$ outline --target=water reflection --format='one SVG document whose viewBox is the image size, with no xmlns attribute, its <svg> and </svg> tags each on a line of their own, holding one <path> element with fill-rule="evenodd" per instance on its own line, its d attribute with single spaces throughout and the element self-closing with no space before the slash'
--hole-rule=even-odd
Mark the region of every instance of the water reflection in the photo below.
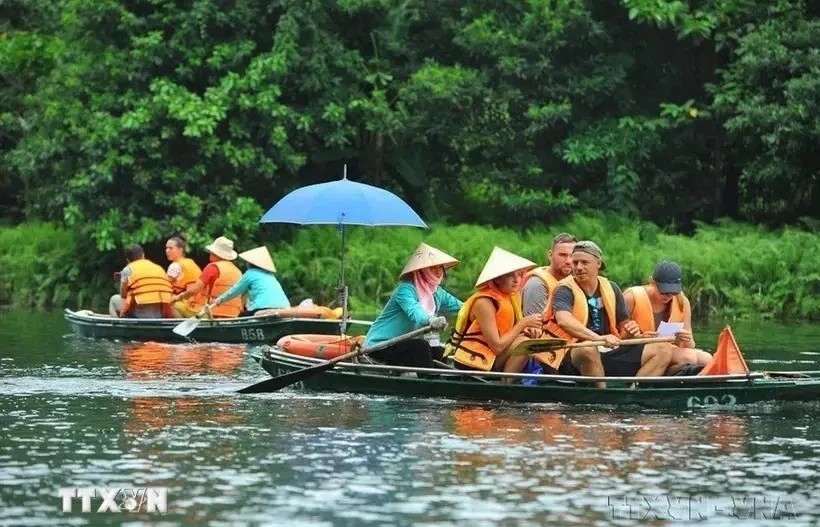
<svg viewBox="0 0 820 527">
<path fill-rule="evenodd" d="M 218 375 L 227 376 L 236 374 L 244 360 L 244 349 L 240 346 L 212 344 L 191 346 L 152 342 L 125 344 L 122 348 L 122 366 L 125 372 L 125 378 L 131 380 L 152 380 L 164 376 Z M 129 399 L 129 415 L 124 424 L 123 430 L 126 434 L 135 436 L 172 426 L 199 424 L 214 424 L 236 426 L 243 424 L 242 416 L 236 411 L 236 397 L 209 398 L 136 396 Z"/>
<path fill-rule="evenodd" d="M 200 374 L 231 375 L 236 373 L 243 362 L 244 354 L 244 347 L 235 345 L 207 344 L 187 345 L 152 342 L 126 343 L 121 347 L 122 365 L 128 379 L 149 379 L 159 376 Z"/>
<path fill-rule="evenodd" d="M 231 391 L 259 380 L 264 376 L 240 346 L 125 343 L 54 337 L 53 331 L 66 331 L 62 319 L 51 322 L 20 312 L 12 325 L 0 319 L 0 342 L 8 334 L 0 359 L 0 524 L 21 525 L 292 525 L 396 526 L 644 525 L 647 519 L 624 516 L 624 500 L 659 495 L 703 497 L 722 501 L 745 496 L 790 499 L 798 519 L 776 525 L 816 525 L 820 515 L 820 424 L 817 406 L 778 406 L 768 411 L 667 413 L 636 410 L 606 410 L 549 405 L 466 404 L 459 401 L 288 391 L 256 397 L 239 397 Z M 170 512 L 162 517 L 126 515 L 120 518 L 97 514 L 60 514 L 56 488 L 78 486 L 168 486 Z M 774 341 L 790 342 L 791 335 L 766 334 L 749 355 L 795 369 L 791 361 L 815 360 L 817 334 L 804 329 L 804 347 L 773 352 L 767 346 Z M 702 510 L 709 518 L 698 525 L 772 525 L 759 515 L 739 524 L 729 511 Z M 656 517 L 655 525 L 680 524 Z M 738 332 L 744 351 L 752 345 Z"/>
</svg>

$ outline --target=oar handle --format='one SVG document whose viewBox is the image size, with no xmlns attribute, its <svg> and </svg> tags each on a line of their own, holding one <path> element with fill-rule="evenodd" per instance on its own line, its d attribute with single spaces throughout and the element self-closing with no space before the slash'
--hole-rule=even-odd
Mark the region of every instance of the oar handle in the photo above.
<svg viewBox="0 0 820 527">
<path fill-rule="evenodd" d="M 647 344 L 655 343 L 674 342 L 677 338 L 673 336 L 667 337 L 650 337 L 630 339 L 620 339 L 620 345 Z M 586 341 L 569 344 L 562 347 L 573 348 L 593 346 L 605 346 L 607 341 L 601 340 L 593 340 L 591 341 Z"/>
</svg>

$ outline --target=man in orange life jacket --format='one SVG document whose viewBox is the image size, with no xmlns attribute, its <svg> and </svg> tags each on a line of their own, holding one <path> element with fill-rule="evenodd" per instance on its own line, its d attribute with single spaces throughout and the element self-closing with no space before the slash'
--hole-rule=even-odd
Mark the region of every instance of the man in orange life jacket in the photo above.
<svg viewBox="0 0 820 527">
<path fill-rule="evenodd" d="M 660 261 L 655 267 L 648 284 L 631 287 L 624 291 L 624 298 L 630 318 L 640 326 L 641 336 L 651 337 L 657 334 L 656 329 L 662 321 L 682 323 L 684 329 L 676 333 L 677 340 L 670 364 L 666 373 L 672 376 L 686 366 L 689 372 L 695 372 L 707 365 L 711 360 L 711 355 L 704 351 L 696 349 L 692 331 L 690 301 L 682 291 L 682 268 L 674 261 Z"/>
<path fill-rule="evenodd" d="M 547 331 L 555 336 L 575 341 L 592 340 L 604 340 L 606 348 L 600 349 L 596 346 L 571 348 L 560 365 L 559 372 L 563 374 L 593 376 L 659 376 L 664 374 L 671 360 L 673 345 L 666 343 L 656 343 L 644 345 L 629 345 L 627 340 L 622 341 L 618 335 L 625 334 L 631 336 L 641 335 L 639 326 L 629 318 L 621 290 L 616 284 L 598 274 L 605 266 L 600 248 L 592 241 L 580 241 L 574 247 L 572 255 L 573 275 L 560 281 L 545 315 Z M 605 383 L 598 382 L 598 387 L 605 387 Z"/>
<path fill-rule="evenodd" d="M 164 269 L 145 258 L 143 248 L 139 245 L 135 244 L 125 247 L 125 258 L 128 263 L 120 273 L 120 293 L 112 296 L 109 303 L 109 313 L 112 317 L 161 318 L 171 316 L 170 305 L 170 300 L 173 293 L 171 282 L 167 277 Z"/>
<path fill-rule="evenodd" d="M 242 273 L 232 262 L 238 255 L 234 248 L 233 241 L 221 235 L 205 248 L 210 253 L 209 262 L 205 267 L 196 282 L 185 290 L 177 294 L 172 298 L 173 302 L 189 299 L 189 311 L 196 313 L 201 311 L 206 305 L 213 304 L 215 299 L 227 290 L 241 279 Z M 211 315 L 217 318 L 226 318 L 237 317 L 243 309 L 242 298 L 238 296 L 222 303 L 212 308 Z"/>
<path fill-rule="evenodd" d="M 577 239 L 569 233 L 561 233 L 554 237 L 547 253 L 549 265 L 544 267 L 540 267 L 528 272 L 524 278 L 524 285 L 522 291 L 522 306 L 524 315 L 541 314 L 545 311 L 550 294 L 561 280 L 572 274 L 572 252 Z"/>
</svg>

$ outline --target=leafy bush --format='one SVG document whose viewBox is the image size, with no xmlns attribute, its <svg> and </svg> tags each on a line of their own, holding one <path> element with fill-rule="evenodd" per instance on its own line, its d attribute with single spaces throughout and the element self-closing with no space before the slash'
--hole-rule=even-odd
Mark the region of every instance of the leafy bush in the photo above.
<svg viewBox="0 0 820 527">
<path fill-rule="evenodd" d="M 696 317 L 820 319 L 820 244 L 815 233 L 789 228 L 771 232 L 762 228 L 727 221 L 714 225 L 699 225 L 693 237 L 668 234 L 653 224 L 602 213 L 575 214 L 553 224 L 548 230 L 540 228 L 526 231 L 473 225 L 432 225 L 430 229 L 348 227 L 346 231 L 345 280 L 350 290 L 350 306 L 354 316 L 373 316 L 390 296 L 408 256 L 422 240 L 458 258 L 462 264 L 450 271 L 444 286 L 460 298 L 467 298 L 494 244 L 543 265 L 553 235 L 566 231 L 581 239 L 592 239 L 602 247 L 608 268 L 605 274 L 623 287 L 644 283 L 659 259 L 674 259 L 684 268 L 684 288 L 691 300 Z M 75 306 L 103 308 L 111 291 L 110 273 L 121 268 L 120 254 L 96 254 L 90 244 L 51 224 L 31 224 L 14 227 L 0 227 L 0 301 L 22 306 L 49 307 Z M 335 302 L 340 278 L 340 235 L 335 227 L 277 227 L 277 232 L 294 235 L 292 240 L 281 239 L 270 244 L 280 279 L 292 303 L 311 296 L 317 304 Z M 240 241 L 237 245 L 241 251 L 251 247 Z M 203 264 L 202 252 L 192 255 Z"/>
<path fill-rule="evenodd" d="M 10 303 L 17 306 L 28 306 L 40 308 L 72 306 L 90 304 L 103 305 L 105 297 L 113 293 L 110 283 L 110 272 L 100 272 L 101 266 L 82 264 L 89 263 L 87 257 L 81 257 L 78 252 L 83 246 L 72 233 L 51 224 L 35 223 L 0 228 L 0 303 Z M 107 259 L 98 257 L 102 262 Z"/>
<path fill-rule="evenodd" d="M 450 272 L 446 282 L 446 288 L 463 299 L 472 292 L 474 283 L 493 247 L 497 245 L 541 264 L 545 263 L 547 250 L 554 234 L 566 231 L 581 239 L 593 239 L 603 248 L 608 266 L 606 274 L 623 287 L 645 283 L 658 260 L 674 259 L 683 266 L 685 289 L 692 302 L 697 317 L 820 319 L 820 275 L 816 263 L 820 257 L 820 245 L 815 234 L 790 228 L 769 232 L 762 228 L 729 222 L 711 226 L 699 225 L 693 237 L 665 233 L 654 224 L 611 215 L 590 213 L 574 215 L 546 230 L 540 228 L 523 232 L 510 229 L 471 225 L 433 225 L 429 231 L 406 228 L 348 228 L 345 262 L 345 278 L 350 290 L 352 311 L 372 315 L 389 298 L 405 261 L 419 242 L 424 241 L 460 259 L 461 264 Z M 291 243 L 273 243 L 280 280 L 293 300 L 309 296 L 324 302 L 333 301 L 340 276 L 340 238 L 335 229 L 327 227 L 301 227 Z"/>
</svg>

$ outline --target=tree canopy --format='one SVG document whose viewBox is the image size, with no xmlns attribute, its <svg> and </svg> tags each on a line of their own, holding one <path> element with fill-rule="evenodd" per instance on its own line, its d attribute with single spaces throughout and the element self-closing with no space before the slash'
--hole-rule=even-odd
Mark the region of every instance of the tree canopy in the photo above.
<svg viewBox="0 0 820 527">
<path fill-rule="evenodd" d="M 129 242 L 151 242 L 182 230 L 196 243 L 222 233 L 253 239 L 259 215 L 287 191 L 302 185 L 340 177 L 342 163 L 350 163 L 355 178 L 400 192 L 426 219 L 519 226 L 555 220 L 574 210 L 596 207 L 683 228 L 723 216 L 778 225 L 817 215 L 820 123 L 820 27 L 815 6 L 800 0 L 702 0 L 695 2 L 647 0 L 557 0 L 446 2 L 435 0 L 118 0 L 5 0 L 14 16 L 0 23 L 0 187 L 0 215 L 5 218 L 59 220 L 85 234 L 101 252 Z"/>
</svg>

